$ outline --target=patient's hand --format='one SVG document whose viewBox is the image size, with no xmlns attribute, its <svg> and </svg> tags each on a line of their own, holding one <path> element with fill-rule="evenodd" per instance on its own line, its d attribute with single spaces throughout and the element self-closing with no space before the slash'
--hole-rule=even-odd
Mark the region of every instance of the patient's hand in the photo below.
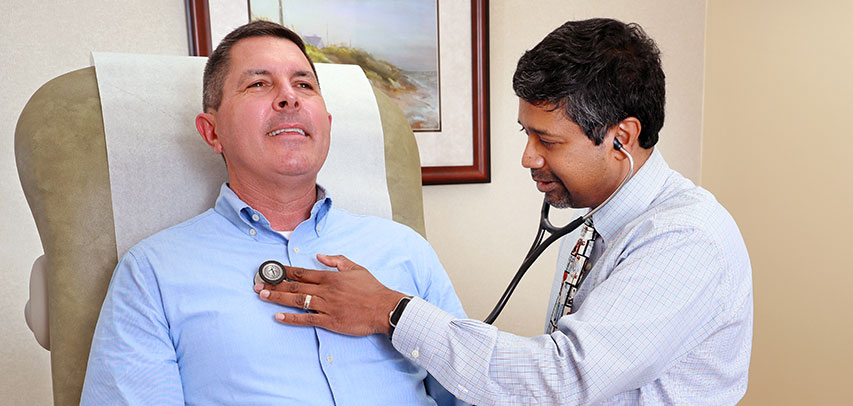
<svg viewBox="0 0 853 406">
<path fill-rule="evenodd" d="M 255 284 L 255 290 L 263 300 L 298 308 L 304 308 L 307 294 L 311 296 L 308 308 L 315 313 L 276 313 L 276 319 L 287 324 L 316 326 L 347 335 L 361 336 L 379 333 L 386 334 L 390 333 L 389 315 L 404 294 L 389 289 L 376 280 L 370 272 L 341 255 L 332 256 L 318 255 L 319 262 L 337 268 L 339 272 L 321 271 L 285 266 L 286 275 L 291 281 L 286 281 L 277 285 Z"/>
</svg>

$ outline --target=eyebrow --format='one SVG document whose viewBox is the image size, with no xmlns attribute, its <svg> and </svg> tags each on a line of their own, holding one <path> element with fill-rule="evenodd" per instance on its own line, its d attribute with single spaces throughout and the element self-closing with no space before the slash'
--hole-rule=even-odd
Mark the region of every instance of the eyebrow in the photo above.
<svg viewBox="0 0 853 406">
<path fill-rule="evenodd" d="M 526 126 L 519 121 L 516 122 L 527 132 L 532 132 L 537 134 L 549 136 L 556 136 L 556 135 L 548 131 L 533 127 Z"/>
<path fill-rule="evenodd" d="M 264 69 L 250 69 L 243 72 L 237 82 L 241 83 L 248 79 L 252 77 L 259 76 L 266 76 L 270 74 L 270 72 Z"/>
<path fill-rule="evenodd" d="M 241 75 L 239 79 L 239 84 L 253 77 L 260 76 L 270 76 L 271 74 L 268 70 L 264 69 L 248 69 Z M 308 70 L 301 70 L 294 72 L 293 77 L 307 77 L 317 82 L 316 78 L 312 72 Z"/>
</svg>

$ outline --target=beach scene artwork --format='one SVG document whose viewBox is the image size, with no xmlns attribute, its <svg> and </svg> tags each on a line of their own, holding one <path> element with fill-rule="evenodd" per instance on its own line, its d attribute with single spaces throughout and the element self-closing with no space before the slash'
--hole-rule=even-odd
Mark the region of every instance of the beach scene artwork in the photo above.
<svg viewBox="0 0 853 406">
<path fill-rule="evenodd" d="M 315 63 L 331 63 L 354 64 L 361 66 L 371 83 L 391 97 L 401 107 L 414 131 L 441 132 L 438 12 L 437 0 L 249 0 L 250 20 L 261 19 L 280 23 L 298 33 L 305 41 L 309 56 Z"/>
</svg>

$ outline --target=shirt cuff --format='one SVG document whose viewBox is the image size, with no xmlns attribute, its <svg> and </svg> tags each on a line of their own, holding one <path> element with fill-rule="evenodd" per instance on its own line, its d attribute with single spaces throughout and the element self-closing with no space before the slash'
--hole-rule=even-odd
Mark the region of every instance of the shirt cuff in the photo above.
<svg viewBox="0 0 853 406">
<path fill-rule="evenodd" d="M 392 339 L 392 344 L 400 353 L 413 362 L 423 367 L 427 366 L 429 360 L 423 357 L 431 353 L 430 348 L 424 348 L 431 341 L 428 337 L 446 337 L 450 323 L 455 317 L 449 313 L 416 296 L 410 301 L 397 324 Z"/>
</svg>

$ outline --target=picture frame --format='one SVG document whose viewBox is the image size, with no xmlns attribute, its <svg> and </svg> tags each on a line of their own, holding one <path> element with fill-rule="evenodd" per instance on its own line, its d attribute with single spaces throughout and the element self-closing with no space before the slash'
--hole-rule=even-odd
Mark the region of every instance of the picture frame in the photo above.
<svg viewBox="0 0 853 406">
<path fill-rule="evenodd" d="M 453 137 L 454 143 L 432 142 L 429 148 L 423 148 L 419 138 L 422 157 L 422 180 L 424 185 L 476 183 L 490 183 L 489 110 L 488 0 L 470 0 L 471 76 L 471 135 L 455 131 L 442 130 L 446 133 L 434 133 L 434 137 Z M 213 48 L 211 24 L 211 0 L 186 0 L 189 48 L 191 56 L 209 56 Z M 462 148 L 464 156 L 470 150 L 470 159 L 466 155 L 457 162 L 443 162 L 439 164 L 425 164 L 424 154 L 444 155 L 445 152 L 455 152 L 457 156 L 460 151 L 444 151 L 440 150 L 447 144 L 451 148 L 459 142 L 466 144 L 470 138 L 470 148 Z M 461 47 L 454 49 L 457 45 L 441 43 L 439 59 L 452 59 L 454 54 L 458 54 Z M 453 94 L 442 89 L 442 97 L 454 98 Z M 442 114 L 443 120 L 449 119 L 450 114 Z M 467 120 L 468 116 L 463 114 L 459 120 Z M 229 12 L 220 10 L 212 10 L 216 13 Z M 416 137 L 424 137 L 421 133 L 416 133 Z M 248 23 L 248 12 L 245 19 Z"/>
</svg>

